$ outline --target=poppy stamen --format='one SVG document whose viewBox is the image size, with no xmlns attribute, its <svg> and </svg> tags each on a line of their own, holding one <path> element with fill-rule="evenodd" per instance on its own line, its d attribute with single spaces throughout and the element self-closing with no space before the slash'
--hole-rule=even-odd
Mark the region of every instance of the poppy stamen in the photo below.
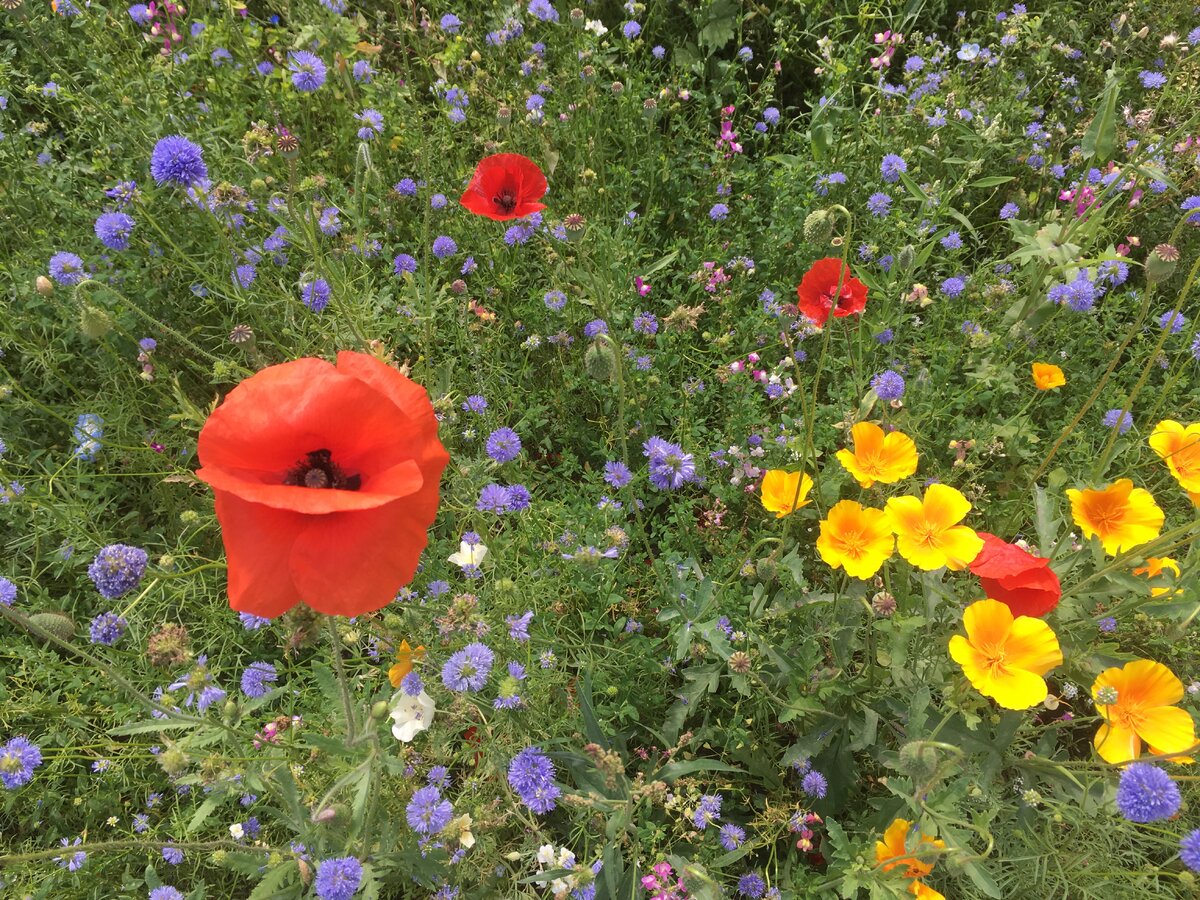
<svg viewBox="0 0 1200 900">
<path fill-rule="evenodd" d="M 319 449 L 306 454 L 306 458 L 289 471 L 283 482 L 286 485 L 317 489 L 358 490 L 361 486 L 361 475 L 347 475 L 332 460 L 329 449 Z"/>
<path fill-rule="evenodd" d="M 515 208 L 518 200 L 511 189 L 505 189 L 493 198 L 493 203 L 506 215 L 510 214 Z"/>
</svg>

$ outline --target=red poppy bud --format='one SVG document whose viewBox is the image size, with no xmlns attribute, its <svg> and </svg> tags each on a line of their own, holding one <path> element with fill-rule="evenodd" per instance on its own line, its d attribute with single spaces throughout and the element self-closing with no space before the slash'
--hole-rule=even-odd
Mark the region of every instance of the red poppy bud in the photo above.
<svg viewBox="0 0 1200 900">
<path fill-rule="evenodd" d="M 234 610 L 275 617 L 301 602 L 322 613 L 353 616 L 384 607 L 413 576 L 438 506 L 440 476 L 450 457 L 437 437 L 437 420 L 425 390 L 380 360 L 362 353 L 341 352 L 335 365 L 311 357 L 263 369 L 236 387 L 207 419 L 198 439 L 199 477 L 212 487 L 227 558 L 229 603 Z"/>
<path fill-rule="evenodd" d="M 519 154 L 502 153 L 487 157 L 480 161 L 470 183 L 460 199 L 460 204 L 471 212 L 499 221 L 523 218 L 546 207 L 538 201 L 548 190 L 547 179 L 535 162 Z"/>
<path fill-rule="evenodd" d="M 1049 559 L 1035 556 L 986 532 L 976 532 L 984 542 L 983 548 L 970 565 L 969 570 L 979 577 L 981 586 L 986 597 L 997 600 L 1007 605 L 1014 616 L 1043 617 L 1057 606 L 1062 594 L 1061 585 L 1057 576 L 1049 566 Z"/>
<path fill-rule="evenodd" d="M 799 310 L 816 325 L 824 326 L 831 313 L 838 318 L 861 313 L 865 307 L 867 299 L 867 286 L 852 276 L 850 268 L 842 263 L 840 258 L 831 257 L 817 260 L 803 277 L 797 289 Z"/>
</svg>

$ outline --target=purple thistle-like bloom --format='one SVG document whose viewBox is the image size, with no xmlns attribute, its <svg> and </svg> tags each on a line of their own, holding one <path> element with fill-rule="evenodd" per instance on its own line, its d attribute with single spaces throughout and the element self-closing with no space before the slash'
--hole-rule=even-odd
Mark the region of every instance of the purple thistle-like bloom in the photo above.
<svg viewBox="0 0 1200 900">
<path fill-rule="evenodd" d="M 523 804 L 535 813 L 542 814 L 549 812 L 556 808 L 556 800 L 562 792 L 554 782 L 556 773 L 553 763 L 537 746 L 531 746 L 522 750 L 511 761 L 508 770 L 508 780 L 510 785 L 520 798 Z"/>
<path fill-rule="evenodd" d="M 487 399 L 481 395 L 469 395 L 460 407 L 465 411 L 480 413 L 488 407 Z"/>
<path fill-rule="evenodd" d="M 1200 195 L 1192 195 L 1185 199 L 1181 204 L 1180 210 L 1193 213 L 1186 218 L 1187 222 L 1194 224 L 1200 224 Z"/>
<path fill-rule="evenodd" d="M 393 190 L 397 195 L 405 197 L 413 197 L 417 195 L 418 188 L 416 182 L 410 178 L 404 178 L 398 182 L 393 186 Z"/>
<path fill-rule="evenodd" d="M 559 15 L 552 5 L 548 0 L 530 0 L 527 9 L 529 13 L 544 22 L 557 23 L 559 20 Z"/>
<path fill-rule="evenodd" d="M 406 273 L 414 273 L 418 266 L 416 259 L 409 254 L 401 253 L 394 258 L 394 275 L 401 276 Z"/>
<path fill-rule="evenodd" d="M 368 141 L 373 139 L 384 131 L 384 122 L 382 114 L 372 108 L 366 108 L 354 116 L 356 120 L 362 123 L 362 127 L 358 130 L 357 134 L 360 140 Z"/>
<path fill-rule="evenodd" d="M 252 631 L 256 631 L 270 624 L 271 619 L 246 612 L 239 612 L 238 614 L 240 623 L 245 630 Z"/>
<path fill-rule="evenodd" d="M 889 401 L 901 399 L 905 392 L 905 383 L 903 377 L 895 371 L 887 370 L 876 375 L 871 379 L 870 386 L 881 400 Z"/>
<path fill-rule="evenodd" d="M 500 514 L 508 511 L 509 505 L 509 492 L 506 486 L 492 483 L 485 486 L 481 491 L 475 507 L 478 511 Z"/>
<path fill-rule="evenodd" d="M 729 211 L 729 207 L 723 203 L 715 203 L 709 211 L 709 217 L 714 221 L 723 221 L 728 217 Z"/>
<path fill-rule="evenodd" d="M 173 847 L 165 847 L 161 850 L 164 861 L 171 865 L 178 865 L 182 863 L 185 855 L 183 850 Z"/>
<path fill-rule="evenodd" d="M 443 800 L 437 787 L 430 785 L 416 790 L 406 808 L 407 823 L 419 834 L 426 835 L 436 834 L 446 827 L 453 816 L 453 808 L 449 800 Z"/>
<path fill-rule="evenodd" d="M 505 621 L 508 628 L 509 637 L 513 640 L 522 643 L 529 641 L 530 637 L 528 630 L 534 616 L 533 610 L 529 610 L 520 615 L 511 615 L 506 617 Z"/>
<path fill-rule="evenodd" d="M 739 878 L 737 890 L 739 894 L 752 900 L 761 900 L 766 891 L 766 883 L 758 873 L 751 872 L 743 875 Z"/>
<path fill-rule="evenodd" d="M 87 859 L 87 852 L 80 850 L 72 854 L 52 858 L 62 868 L 64 868 L 71 872 L 75 872 L 85 864 Z M 81 838 L 77 837 L 72 844 L 65 837 L 60 840 L 61 845 L 65 848 L 79 846 L 82 842 Z"/>
<path fill-rule="evenodd" d="M 292 72 L 292 83 L 299 90 L 307 93 L 314 92 L 322 86 L 326 79 L 327 69 L 325 63 L 316 55 L 309 51 L 293 51 L 290 55 L 289 68 Z"/>
<path fill-rule="evenodd" d="M 483 643 L 475 642 L 452 655 L 444 664 L 441 673 L 443 683 L 448 689 L 456 691 L 478 691 L 486 685 L 494 660 L 494 652 Z"/>
<path fill-rule="evenodd" d="M 507 487 L 508 503 L 508 512 L 519 512 L 529 507 L 531 500 L 531 495 L 525 485 L 521 484 L 514 484 Z"/>
<path fill-rule="evenodd" d="M 327 305 L 330 299 L 331 293 L 328 283 L 324 279 L 318 278 L 312 281 L 301 283 L 301 298 L 304 305 L 314 312 L 321 312 Z"/>
<path fill-rule="evenodd" d="M 622 29 L 622 31 L 626 39 L 633 40 L 641 33 L 641 25 L 637 22 L 632 20 L 625 23 Z"/>
<path fill-rule="evenodd" d="M 892 183 L 896 183 L 902 174 L 907 172 L 907 163 L 902 157 L 896 154 L 888 154 L 883 157 L 881 164 L 881 174 L 885 182 Z"/>
<path fill-rule="evenodd" d="M 401 681 L 401 689 L 406 696 L 413 697 L 418 697 L 424 690 L 424 683 L 417 672 L 414 670 L 408 673 Z"/>
<path fill-rule="evenodd" d="M 99 592 L 107 599 L 115 599 L 136 588 L 143 578 L 148 561 L 148 554 L 143 549 L 121 544 L 108 545 L 98 553 L 88 568 L 88 574 Z"/>
<path fill-rule="evenodd" d="M 828 788 L 828 784 L 824 775 L 815 770 L 811 770 L 803 777 L 801 785 L 803 791 L 807 794 L 818 799 L 822 799 L 826 796 Z"/>
<path fill-rule="evenodd" d="M 866 205 L 868 210 L 873 216 L 881 218 L 889 216 L 891 205 L 893 201 L 889 195 L 883 192 L 876 192 L 869 197 Z"/>
<path fill-rule="evenodd" d="M 626 465 L 620 461 L 609 461 L 605 463 L 604 472 L 604 480 L 614 488 L 619 489 L 629 484 L 632 480 L 632 474 Z"/>
<path fill-rule="evenodd" d="M 448 236 L 442 235 L 435 238 L 432 247 L 432 251 L 435 257 L 439 259 L 444 259 L 455 254 L 458 248 L 456 242 Z"/>
<path fill-rule="evenodd" d="M 941 283 L 940 288 L 941 292 L 946 296 L 951 297 L 958 297 L 965 290 L 966 284 L 965 280 L 958 276 L 953 276 L 946 279 Z"/>
<path fill-rule="evenodd" d="M 117 212 L 109 212 L 101 214 L 94 222 L 94 231 L 98 239 L 110 250 L 122 251 L 128 248 L 129 236 L 135 224 L 134 219 L 125 213 Z"/>
<path fill-rule="evenodd" d="M 278 677 L 274 666 L 266 662 L 253 662 L 243 672 L 240 683 L 242 692 L 249 698 L 256 699 L 265 695 Z"/>
<path fill-rule="evenodd" d="M 999 213 L 999 218 L 1002 220 L 1007 220 L 1015 218 L 1020 212 L 1020 208 L 1016 203 L 1008 202 L 1003 205 Z"/>
<path fill-rule="evenodd" d="M 698 481 L 693 454 L 684 453 L 679 445 L 668 442 L 654 435 L 643 444 L 643 453 L 649 460 L 649 480 L 654 487 L 659 490 L 677 489 L 687 483 Z"/>
<path fill-rule="evenodd" d="M 7 607 L 11 607 L 17 598 L 17 589 L 14 583 L 0 575 L 0 605 Z"/>
<path fill-rule="evenodd" d="M 1142 70 L 1138 76 L 1140 82 L 1145 89 L 1155 89 L 1163 87 L 1167 82 L 1167 77 L 1164 73 L 1147 70 Z"/>
<path fill-rule="evenodd" d="M 1151 764 L 1136 762 L 1128 766 L 1121 774 L 1116 794 L 1116 804 L 1123 817 L 1132 822 L 1142 824 L 1169 818 L 1177 813 L 1181 804 L 1180 790 L 1165 770 Z"/>
<path fill-rule="evenodd" d="M 357 891 L 360 885 L 363 870 L 359 861 L 353 857 L 343 857 L 323 860 L 319 862 L 316 876 L 314 880 L 314 888 L 319 900 L 349 900 Z"/>
<path fill-rule="evenodd" d="M 164 885 L 150 891 L 148 896 L 150 900 L 184 900 L 184 896 L 176 887 Z"/>
<path fill-rule="evenodd" d="M 721 795 L 703 795 L 692 817 L 692 821 L 695 827 L 702 831 L 719 820 L 722 801 Z"/>
<path fill-rule="evenodd" d="M 170 182 L 187 187 L 207 177 L 208 171 L 199 146 L 181 135 L 171 135 L 158 140 L 152 153 L 150 163 L 150 172 L 157 184 L 164 184 Z"/>
<path fill-rule="evenodd" d="M 741 846 L 745 839 L 745 830 L 739 826 L 732 824 L 726 824 L 721 827 L 720 832 L 720 842 L 722 847 L 728 851 L 732 851 Z"/>
<path fill-rule="evenodd" d="M 127 8 L 127 13 L 136 24 L 143 25 L 149 25 L 151 22 L 151 18 L 147 4 L 135 4 Z"/>
<path fill-rule="evenodd" d="M 556 290 L 552 290 L 545 293 L 543 299 L 545 306 L 549 309 L 556 311 L 560 311 L 567 303 L 567 296 L 562 291 Z"/>
<path fill-rule="evenodd" d="M 90 623 L 90 637 L 91 643 L 106 646 L 113 646 L 124 635 L 128 622 L 116 613 L 109 611 L 96 616 Z"/>
<path fill-rule="evenodd" d="M 51 277 L 61 285 L 71 286 L 83 281 L 86 276 L 81 258 L 76 254 L 66 251 L 60 251 L 52 256 L 48 263 L 48 270 Z"/>
<path fill-rule="evenodd" d="M 507 427 L 503 427 L 492 432 L 486 442 L 486 452 L 496 463 L 504 463 L 514 460 L 520 454 L 522 447 L 520 438 L 514 430 Z"/>
<path fill-rule="evenodd" d="M 255 265 L 249 263 L 245 263 L 236 267 L 233 276 L 233 282 L 244 289 L 249 288 L 254 281 L 257 273 Z"/>
<path fill-rule="evenodd" d="M 1119 408 L 1115 408 L 1107 411 L 1104 416 L 1103 423 L 1108 428 L 1118 427 L 1118 433 L 1122 435 L 1128 432 L 1134 423 L 1130 412 L 1124 410 Z"/>
<path fill-rule="evenodd" d="M 42 755 L 39 748 L 23 736 L 17 736 L 6 742 L 0 749 L 0 778 L 6 789 L 15 789 L 26 784 L 32 779 L 34 770 L 42 763 Z"/>
<path fill-rule="evenodd" d="M 608 325 L 603 319 L 595 319 L 585 325 L 583 331 L 585 337 L 591 339 L 601 334 L 608 335 Z"/>
<path fill-rule="evenodd" d="M 1186 318 L 1182 313 L 1175 310 L 1168 310 L 1161 315 L 1158 319 L 1160 328 L 1166 328 L 1169 326 L 1171 334 L 1176 334 L 1180 332 L 1186 324 Z"/>
<path fill-rule="evenodd" d="M 1188 868 L 1195 872 L 1200 872 L 1200 829 L 1196 829 L 1180 840 L 1180 859 Z"/>
<path fill-rule="evenodd" d="M 636 332 L 646 335 L 651 336 L 657 333 L 659 326 L 658 321 L 654 314 L 648 311 L 638 312 L 633 321 L 633 327 Z"/>
<path fill-rule="evenodd" d="M 460 18 L 450 12 L 441 17 L 439 24 L 442 30 L 450 34 L 457 34 L 462 24 Z"/>
<path fill-rule="evenodd" d="M 359 60 L 352 66 L 352 75 L 355 81 L 361 83 L 368 84 L 372 83 L 374 71 L 368 60 Z"/>
</svg>

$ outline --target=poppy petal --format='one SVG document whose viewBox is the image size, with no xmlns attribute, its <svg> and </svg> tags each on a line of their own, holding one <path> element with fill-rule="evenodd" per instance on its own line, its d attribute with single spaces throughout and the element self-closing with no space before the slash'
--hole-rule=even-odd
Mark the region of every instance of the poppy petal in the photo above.
<svg viewBox="0 0 1200 900">
<path fill-rule="evenodd" d="M 303 514 L 250 503 L 233 494 L 218 490 L 215 494 L 215 512 L 221 524 L 221 533 L 226 553 L 230 607 L 237 611 L 273 618 L 287 611 L 302 599 L 288 573 L 287 562 L 297 536 L 305 526 L 307 517 Z"/>
<path fill-rule="evenodd" d="M 1190 750 L 1196 743 L 1195 724 L 1190 714 L 1184 709 L 1173 706 L 1164 706 L 1144 711 L 1138 730 L 1140 737 L 1153 748 L 1155 753 L 1174 754 Z"/>
<path fill-rule="evenodd" d="M 1140 659 L 1128 663 L 1124 668 L 1125 683 L 1123 688 L 1118 687 L 1120 705 L 1135 703 L 1148 708 L 1174 705 L 1184 698 L 1184 689 L 1181 680 L 1166 666 L 1153 660 Z"/>
<path fill-rule="evenodd" d="M 1040 676 L 1044 675 L 1052 669 L 1062 664 L 1063 658 L 1060 646 L 1054 631 L 1043 620 L 1022 616 L 1015 619 L 1005 646 L 1007 660 L 1009 665 L 1032 672 Z"/>
<path fill-rule="evenodd" d="M 1105 723 L 1098 728 L 1093 741 L 1096 751 L 1101 758 L 1110 764 L 1120 764 L 1138 759 L 1141 754 L 1142 743 L 1136 732 L 1131 729 Z"/>
</svg>

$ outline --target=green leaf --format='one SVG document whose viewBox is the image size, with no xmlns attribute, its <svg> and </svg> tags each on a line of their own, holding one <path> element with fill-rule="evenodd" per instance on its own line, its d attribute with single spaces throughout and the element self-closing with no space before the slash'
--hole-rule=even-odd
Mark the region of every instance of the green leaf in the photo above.
<svg viewBox="0 0 1200 900">
<path fill-rule="evenodd" d="M 922 201 L 922 204 L 929 205 L 931 202 L 929 197 L 922 189 L 913 178 L 905 173 L 901 173 L 900 178 L 906 189 L 916 198 Z"/>
<path fill-rule="evenodd" d="M 1105 89 L 1096 114 L 1084 135 L 1081 144 L 1083 157 L 1099 163 L 1109 161 L 1116 144 L 1116 113 L 1119 90 L 1119 83 L 1115 69 L 1109 71 Z"/>
<path fill-rule="evenodd" d="M 742 768 L 716 760 L 702 759 L 672 762 L 658 772 L 658 778 L 663 781 L 669 782 L 686 775 L 702 771 L 743 772 Z"/>
<path fill-rule="evenodd" d="M 271 900 L 284 894 L 283 888 L 299 874 L 298 865 L 295 860 L 288 860 L 269 870 L 249 895 L 248 900 Z"/>
<path fill-rule="evenodd" d="M 219 804 L 219 798 L 211 796 L 209 796 L 196 811 L 185 827 L 185 833 L 191 834 L 198 830 Z"/>
<path fill-rule="evenodd" d="M 1015 176 L 1008 175 L 1008 176 L 995 175 L 993 176 L 986 176 L 969 184 L 967 188 L 988 188 L 997 186 L 1014 180 Z"/>
<path fill-rule="evenodd" d="M 109 734 L 122 736 L 194 727 L 200 723 L 194 722 L 165 718 L 163 719 L 156 719 L 120 726 L 110 729 Z"/>
</svg>

